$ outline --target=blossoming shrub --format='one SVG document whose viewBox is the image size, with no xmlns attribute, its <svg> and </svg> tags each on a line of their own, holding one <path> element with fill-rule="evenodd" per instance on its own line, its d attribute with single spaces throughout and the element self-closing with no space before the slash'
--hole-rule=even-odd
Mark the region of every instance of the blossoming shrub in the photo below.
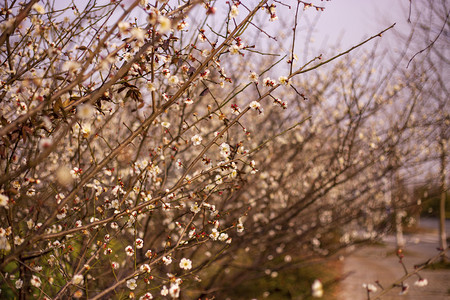
<svg viewBox="0 0 450 300">
<path fill-rule="evenodd" d="M 374 78 L 371 66 L 377 58 L 371 53 L 360 52 L 357 60 L 344 58 L 330 68 L 299 79 L 293 78 L 286 90 L 271 94 L 274 98 L 253 107 L 251 114 L 242 118 L 248 122 L 243 125 L 250 134 L 248 138 L 259 151 L 251 152 L 255 163 L 255 168 L 241 171 L 245 175 L 257 171 L 256 176 L 245 176 L 239 186 L 238 194 L 222 205 L 231 211 L 247 207 L 248 211 L 243 218 L 245 226 L 245 234 L 235 237 L 224 253 L 224 259 L 216 261 L 223 266 L 217 268 L 211 284 L 218 289 L 224 285 L 229 287 L 222 292 L 224 297 L 231 289 L 253 279 L 279 273 L 295 266 L 302 267 L 310 258 L 331 256 L 344 247 L 366 240 L 375 239 L 390 229 L 387 222 L 394 212 L 394 208 L 401 209 L 412 205 L 407 201 L 399 202 L 388 196 L 391 187 L 386 180 L 394 170 L 410 165 L 416 155 L 416 150 L 408 146 L 411 133 L 409 129 L 395 130 L 397 145 L 392 144 L 393 129 L 388 121 L 398 111 L 395 107 L 403 100 L 392 101 L 403 91 L 406 83 L 399 81 L 396 85 L 380 83 L 379 78 Z M 403 107 L 413 107 L 418 100 L 416 96 L 402 103 Z M 404 156 L 397 155 L 395 166 L 392 156 L 398 144 Z M 409 123 L 410 116 L 406 114 L 395 119 L 401 122 Z M 254 89 L 264 89 L 264 81 L 257 84 Z M 285 102 L 288 109 L 282 109 L 277 101 Z M 232 109 L 242 106 L 238 101 Z"/>
<path fill-rule="evenodd" d="M 284 262 L 275 267 L 281 269 L 293 264 L 301 251 L 301 261 L 316 256 L 327 256 L 355 240 L 358 235 L 344 232 L 344 225 L 363 219 L 370 214 L 363 239 L 374 237 L 374 228 L 380 220 L 381 178 L 396 166 L 385 162 L 392 148 L 386 126 L 374 127 L 377 115 L 398 91 L 394 88 L 378 89 L 364 65 L 370 58 L 361 64 L 360 73 L 368 76 L 355 85 L 359 78 L 349 76 L 349 60 L 327 73 L 320 73 L 300 79 L 298 75 L 310 72 L 344 54 L 325 60 L 320 55 L 304 66 L 294 66 L 294 54 L 277 57 L 278 52 L 266 57 L 264 41 L 252 42 L 255 36 L 262 40 L 276 40 L 267 29 L 277 18 L 276 5 L 289 5 L 278 1 L 232 2 L 180 1 L 88 2 L 85 8 L 70 2 L 69 7 L 34 1 L 2 7 L 0 56 L 5 67 L 0 70 L 1 117 L 0 168 L 0 247 L 3 294 L 20 298 L 122 298 L 126 296 L 148 299 L 186 295 L 191 298 L 223 293 L 226 287 L 236 285 L 232 278 L 273 273 L 267 267 L 274 258 Z M 289 16 L 295 18 L 300 8 L 321 8 L 300 0 Z"/>
</svg>

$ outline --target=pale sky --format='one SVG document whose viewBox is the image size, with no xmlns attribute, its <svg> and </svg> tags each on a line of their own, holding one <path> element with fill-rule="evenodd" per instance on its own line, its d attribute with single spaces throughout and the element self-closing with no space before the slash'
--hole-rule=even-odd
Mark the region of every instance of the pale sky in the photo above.
<svg viewBox="0 0 450 300">
<path fill-rule="evenodd" d="M 409 31 L 410 26 L 407 22 L 409 3 L 407 0 L 400 1 L 386 0 L 331 0 L 333 1 L 323 2 L 326 9 L 323 11 L 318 24 L 318 33 L 328 38 L 330 43 L 335 43 L 338 38 L 342 36 L 341 44 L 343 48 L 347 48 L 359 42 L 365 37 L 371 36 L 396 22 L 396 30 L 405 30 Z"/>
<path fill-rule="evenodd" d="M 356 45 L 365 39 L 374 35 L 396 22 L 395 27 L 384 34 L 382 38 L 377 38 L 361 48 L 369 51 L 378 42 L 378 50 L 388 55 L 391 59 L 405 49 L 405 39 L 400 38 L 400 34 L 406 38 L 414 28 L 415 22 L 419 21 L 428 25 L 430 21 L 429 9 L 423 9 L 423 5 L 428 5 L 425 0 L 412 1 L 411 23 L 408 23 L 408 19 L 410 0 L 333 0 L 329 1 L 309 0 L 314 4 L 325 7 L 325 11 L 317 12 L 314 8 L 309 8 L 299 16 L 298 40 L 295 53 L 300 57 L 300 62 L 307 62 L 321 52 L 326 58 L 338 53 L 334 46 L 339 46 L 339 50 L 346 50 Z M 414 34 L 412 45 L 406 56 L 407 60 L 415 53 L 429 45 L 432 39 L 436 37 L 443 24 L 443 19 L 433 16 L 431 21 L 433 30 L 429 38 L 419 34 Z M 283 1 L 287 3 L 293 2 L 291 11 L 277 3 L 280 19 L 283 19 L 283 11 L 286 19 L 292 20 L 296 1 Z M 449 47 L 445 50 L 449 38 L 445 32 L 438 38 L 444 52 L 448 51 Z M 442 7 L 442 1 L 431 2 L 436 5 L 438 11 L 443 11 L 444 17 L 446 8 Z M 314 30 L 309 41 L 306 34 L 311 26 Z M 308 54 L 305 58 L 305 48 Z"/>
<path fill-rule="evenodd" d="M 331 48 L 328 54 L 336 53 L 334 46 L 339 45 L 339 49 L 345 50 L 359 43 L 363 40 L 380 32 L 394 23 L 396 23 L 395 30 L 403 33 L 408 34 L 413 25 L 407 22 L 409 4 L 408 0 L 399 1 L 387 0 L 333 0 L 329 1 L 314 1 L 315 4 L 325 6 L 325 11 L 318 12 L 310 8 L 307 10 L 307 14 L 302 16 L 307 24 L 315 24 L 312 36 L 313 40 L 312 46 L 317 49 L 325 50 Z M 394 51 L 393 47 L 402 47 L 402 43 L 397 43 L 399 42 L 393 29 L 384 35 L 382 39 L 377 39 L 382 48 L 388 49 Z M 313 55 L 313 51 L 309 51 L 309 59 Z M 364 46 L 369 48 L 371 44 Z"/>
</svg>

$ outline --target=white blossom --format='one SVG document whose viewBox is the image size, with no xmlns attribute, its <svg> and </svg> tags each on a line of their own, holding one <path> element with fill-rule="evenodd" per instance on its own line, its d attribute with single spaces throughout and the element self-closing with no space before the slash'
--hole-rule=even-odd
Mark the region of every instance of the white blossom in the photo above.
<svg viewBox="0 0 450 300">
<path fill-rule="evenodd" d="M 128 245 L 125 249 L 125 253 L 126 251 L 127 256 L 132 256 L 134 255 L 134 251 L 133 247 L 129 245 L 129 247 Z"/>
<path fill-rule="evenodd" d="M 132 279 L 127 280 L 127 283 L 126 281 L 127 287 L 131 290 L 135 290 L 137 286 L 136 279 L 132 278 Z"/>
<path fill-rule="evenodd" d="M 179 297 L 180 289 L 178 284 L 176 283 L 172 283 L 169 289 L 169 293 L 171 297 L 176 298 L 178 298 Z"/>
<path fill-rule="evenodd" d="M 32 275 L 32 277 L 30 281 L 30 284 L 35 287 L 39 288 L 41 285 L 41 279 L 35 275 Z"/>
<path fill-rule="evenodd" d="M 321 298 L 323 295 L 323 286 L 320 280 L 316 279 L 313 283 L 311 287 L 312 291 L 312 296 L 315 298 Z"/>
<path fill-rule="evenodd" d="M 418 279 L 418 280 L 414 282 L 414 285 L 419 287 L 423 287 L 427 285 L 428 285 L 428 280 L 425 278 L 422 278 Z"/>
<path fill-rule="evenodd" d="M 44 14 L 45 12 L 45 10 L 43 6 L 37 3 L 33 4 L 32 8 L 38 13 L 40 14 Z"/>
<path fill-rule="evenodd" d="M 0 207 L 6 207 L 8 204 L 9 199 L 6 195 L 2 194 L 0 194 Z"/>
<path fill-rule="evenodd" d="M 84 281 L 84 276 L 81 274 L 77 274 L 73 276 L 72 280 L 72 284 L 76 285 L 80 285 L 80 284 L 82 285 Z"/>
<path fill-rule="evenodd" d="M 197 134 L 195 135 L 191 138 L 191 141 L 194 143 L 192 144 L 196 146 L 201 144 L 202 138 L 200 135 Z"/>
<path fill-rule="evenodd" d="M 192 262 L 191 260 L 186 258 L 182 258 L 179 264 L 180 268 L 186 270 L 190 270 L 192 267 Z"/>
<path fill-rule="evenodd" d="M 168 33 L 171 29 L 171 20 L 169 18 L 162 16 L 160 16 L 158 20 L 159 22 L 159 31 L 161 34 Z"/>
<path fill-rule="evenodd" d="M 19 279 L 15 281 L 15 285 L 16 289 L 21 289 L 23 285 L 23 280 L 21 279 Z"/>
<path fill-rule="evenodd" d="M 232 5 L 231 9 L 230 10 L 229 17 L 232 18 L 236 18 L 238 16 L 239 12 L 238 7 L 236 5 Z"/>
<path fill-rule="evenodd" d="M 230 54 L 235 55 L 235 54 L 239 54 L 239 47 L 236 45 L 231 45 L 229 48 Z"/>
</svg>

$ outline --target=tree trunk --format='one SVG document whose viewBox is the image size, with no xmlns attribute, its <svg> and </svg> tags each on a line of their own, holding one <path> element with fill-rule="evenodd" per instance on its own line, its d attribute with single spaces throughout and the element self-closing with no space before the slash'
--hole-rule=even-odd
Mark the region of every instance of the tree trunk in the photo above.
<svg viewBox="0 0 450 300">
<path fill-rule="evenodd" d="M 403 234 L 403 227 L 402 220 L 404 216 L 404 212 L 403 211 L 400 207 L 399 197 L 397 192 L 398 184 L 397 180 L 395 180 L 396 177 L 394 171 L 393 173 L 392 171 L 390 180 L 391 182 L 391 195 L 390 193 L 391 199 L 391 205 L 393 206 L 394 212 L 394 222 L 396 237 L 396 242 L 397 250 L 402 249 L 404 249 L 405 243 L 404 237 Z"/>
<path fill-rule="evenodd" d="M 441 157 L 440 180 L 440 191 L 441 189 L 440 207 L 439 230 L 440 246 L 443 250 L 447 250 L 447 244 L 445 222 L 446 218 L 445 214 L 446 194 L 446 154 L 446 140 L 443 138 L 441 138 L 440 143 Z M 445 262 L 448 260 L 444 254 L 442 257 L 442 261 Z"/>
</svg>

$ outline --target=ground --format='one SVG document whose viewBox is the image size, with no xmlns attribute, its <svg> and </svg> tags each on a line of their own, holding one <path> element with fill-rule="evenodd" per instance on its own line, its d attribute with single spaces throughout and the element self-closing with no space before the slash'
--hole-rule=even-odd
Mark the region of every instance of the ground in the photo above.
<svg viewBox="0 0 450 300">
<path fill-rule="evenodd" d="M 399 260 L 395 254 L 396 245 L 394 236 L 387 236 L 384 241 L 384 245 L 376 245 L 363 247 L 355 250 L 343 260 L 342 273 L 349 275 L 342 281 L 338 300 L 367 300 L 367 295 L 365 289 L 361 286 L 365 283 L 374 283 L 377 279 L 382 285 L 387 286 L 403 276 L 404 272 Z M 405 281 L 411 286 L 407 295 L 399 296 L 400 289 L 394 289 L 381 299 L 383 300 L 406 299 L 411 300 L 439 300 L 450 299 L 450 269 L 443 269 L 431 270 L 427 269 L 420 272 L 421 276 L 427 279 L 429 283 L 424 287 L 413 286 L 418 277 L 414 276 Z M 411 270 L 415 264 L 423 263 L 438 253 L 436 249 L 438 245 L 437 220 L 433 219 L 422 219 L 417 232 L 405 235 L 406 240 L 404 261 L 407 268 Z M 450 234 L 450 221 L 447 221 L 447 234 Z"/>
</svg>

